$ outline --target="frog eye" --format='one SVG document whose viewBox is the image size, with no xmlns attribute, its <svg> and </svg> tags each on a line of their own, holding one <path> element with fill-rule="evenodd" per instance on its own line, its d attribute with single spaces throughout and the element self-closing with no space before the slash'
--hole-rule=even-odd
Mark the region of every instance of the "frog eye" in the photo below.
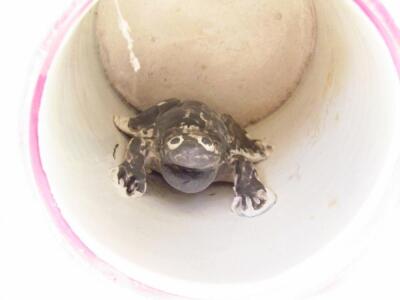
<svg viewBox="0 0 400 300">
<path fill-rule="evenodd" d="M 171 138 L 167 143 L 167 145 L 170 150 L 174 150 L 178 148 L 183 142 L 184 140 L 182 136 L 178 136 Z"/>
<path fill-rule="evenodd" d="M 206 137 L 198 137 L 198 143 L 202 145 L 202 147 L 206 149 L 207 151 L 211 152 L 215 152 L 215 146 L 213 142 L 212 142 L 210 138 Z"/>
</svg>

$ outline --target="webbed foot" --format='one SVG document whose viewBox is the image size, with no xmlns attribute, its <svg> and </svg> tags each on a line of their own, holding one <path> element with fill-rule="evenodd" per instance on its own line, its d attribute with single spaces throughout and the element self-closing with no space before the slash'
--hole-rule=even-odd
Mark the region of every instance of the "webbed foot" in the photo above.
<svg viewBox="0 0 400 300">
<path fill-rule="evenodd" d="M 258 178 L 256 170 L 252 163 L 240 157 L 236 162 L 235 170 L 236 174 L 234 190 L 235 192 L 235 196 L 231 207 L 232 211 L 238 214 L 239 216 L 252 217 L 258 216 L 266 212 L 276 204 L 277 198 L 273 192 L 265 187 Z"/>
<path fill-rule="evenodd" d="M 263 189 L 261 189 L 254 193 L 244 194 L 239 194 L 235 196 L 231 207 L 232 211 L 239 215 L 239 216 L 252 217 L 258 216 L 266 212 L 276 204 L 276 196 L 270 192 Z"/>
<path fill-rule="evenodd" d="M 146 180 L 146 176 L 144 171 L 136 169 L 126 161 L 118 167 L 118 171 L 117 175 L 118 183 L 121 184 L 121 180 L 126 191 L 129 196 L 142 196 L 146 191 L 147 185 Z"/>
</svg>

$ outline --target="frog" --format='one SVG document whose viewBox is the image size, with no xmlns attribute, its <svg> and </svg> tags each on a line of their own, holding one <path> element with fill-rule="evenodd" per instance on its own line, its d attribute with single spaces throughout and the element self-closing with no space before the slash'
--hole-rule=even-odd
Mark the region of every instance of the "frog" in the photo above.
<svg viewBox="0 0 400 300">
<path fill-rule="evenodd" d="M 206 189 L 214 182 L 225 182 L 232 183 L 234 192 L 231 209 L 237 215 L 245 217 L 254 217 L 263 214 L 276 204 L 276 194 L 261 181 L 256 170 L 256 165 L 260 162 L 266 160 L 272 152 L 272 146 L 268 145 L 260 140 L 251 138 L 245 129 L 240 126 L 230 115 L 214 111 L 204 103 L 193 100 L 168 99 L 150 107 L 134 116 L 114 116 L 114 123 L 117 129 L 129 138 L 123 161 L 117 168 L 116 179 L 129 196 L 139 197 L 146 193 L 147 187 L 148 174 L 154 171 L 161 174 L 166 183 L 176 190 L 188 194 L 200 193 Z"/>
</svg>

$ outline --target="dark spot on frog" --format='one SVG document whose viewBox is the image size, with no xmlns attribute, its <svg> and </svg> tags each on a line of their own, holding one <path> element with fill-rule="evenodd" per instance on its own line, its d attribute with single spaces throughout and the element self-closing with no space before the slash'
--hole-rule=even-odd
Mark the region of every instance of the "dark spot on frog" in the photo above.
<svg viewBox="0 0 400 300">
<path fill-rule="evenodd" d="M 206 137 L 203 137 L 202 139 L 202 143 L 206 145 L 211 145 L 211 143 L 212 143 L 210 139 Z"/>
<path fill-rule="evenodd" d="M 206 70 L 207 68 L 207 66 L 203 64 L 202 63 L 201 68 L 202 70 Z"/>
<path fill-rule="evenodd" d="M 151 40 L 153 43 L 156 42 L 156 38 L 153 36 L 152 35 Z"/>
</svg>

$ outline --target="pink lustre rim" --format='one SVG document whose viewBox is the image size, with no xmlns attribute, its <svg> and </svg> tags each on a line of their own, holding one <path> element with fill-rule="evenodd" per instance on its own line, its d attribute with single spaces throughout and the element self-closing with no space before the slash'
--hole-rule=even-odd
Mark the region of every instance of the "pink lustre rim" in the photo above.
<svg viewBox="0 0 400 300">
<path fill-rule="evenodd" d="M 49 69 L 60 46 L 67 32 L 84 13 L 85 13 L 96 0 L 85 0 L 81 1 L 74 1 L 72 4 L 54 26 L 52 31 L 47 37 L 41 47 L 46 54 L 41 66 L 35 85 L 31 104 L 29 122 L 29 147 L 31 164 L 35 181 L 39 191 L 52 218 L 58 228 L 62 234 L 70 244 L 80 255 L 114 281 L 132 286 L 141 291 L 155 295 L 167 295 L 167 293 L 158 290 L 147 286 L 126 276 L 101 259 L 86 245 L 83 242 L 73 230 L 63 216 L 52 193 L 50 185 L 46 174 L 43 168 L 40 150 L 38 132 L 39 111 Z"/>
<path fill-rule="evenodd" d="M 383 38 L 390 52 L 399 76 L 400 76 L 400 30 L 391 16 L 387 10 L 381 2 L 377 0 L 353 0 L 361 9 L 373 23 Z"/>
<path fill-rule="evenodd" d="M 132 285 L 141 291 L 162 296 L 172 295 L 140 283 L 119 272 L 113 267 L 98 257 L 92 250 L 88 248 L 71 228 L 63 216 L 52 193 L 46 174 L 43 168 L 38 137 L 38 119 L 41 102 L 46 83 L 48 71 L 61 44 L 67 32 L 87 10 L 91 5 L 95 3 L 95 0 L 83 0 L 79 1 L 75 1 L 53 28 L 52 33 L 48 36 L 43 44 L 42 48 L 46 54 L 36 81 L 32 98 L 29 123 L 29 143 L 31 163 L 34 177 L 40 193 L 55 223 L 63 235 L 76 250 L 88 261 L 99 269 L 113 280 L 122 283 Z M 400 31 L 391 16 L 382 4 L 377 0 L 353 0 L 377 28 L 385 42 L 392 56 L 397 71 L 400 77 Z"/>
</svg>

